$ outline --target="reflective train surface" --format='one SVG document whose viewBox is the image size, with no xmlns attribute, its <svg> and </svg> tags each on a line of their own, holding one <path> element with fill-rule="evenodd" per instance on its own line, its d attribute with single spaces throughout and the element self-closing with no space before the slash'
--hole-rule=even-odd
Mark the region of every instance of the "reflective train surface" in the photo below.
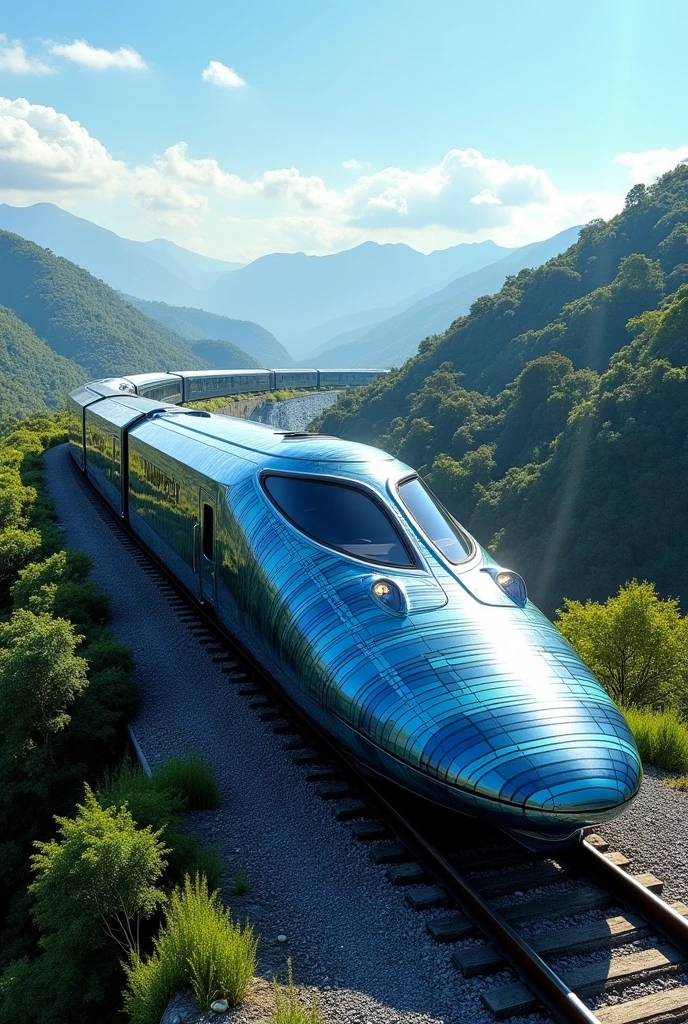
<svg viewBox="0 0 688 1024">
<path fill-rule="evenodd" d="M 162 402 L 119 391 L 120 381 L 91 383 L 69 397 L 71 454 L 92 485 L 190 592 L 203 601 L 292 699 L 353 758 L 375 772 L 440 805 L 493 822 L 530 845 L 577 841 L 582 827 L 616 817 L 638 793 L 642 773 L 638 752 L 623 716 L 589 670 L 547 618 L 527 598 L 525 584 L 517 574 L 499 566 L 433 497 L 413 470 L 382 450 L 324 435 L 283 432 L 249 421 L 176 406 L 199 374 L 183 374 L 177 392 Z"/>
<path fill-rule="evenodd" d="M 231 396 L 247 393 L 259 393 L 284 389 L 308 389 L 337 388 L 364 385 L 379 377 L 386 375 L 389 371 L 380 369 L 334 369 L 322 370 L 298 369 L 275 369 L 203 370 L 138 374 L 120 378 L 108 378 L 101 382 L 119 391 L 173 404 Z"/>
</svg>

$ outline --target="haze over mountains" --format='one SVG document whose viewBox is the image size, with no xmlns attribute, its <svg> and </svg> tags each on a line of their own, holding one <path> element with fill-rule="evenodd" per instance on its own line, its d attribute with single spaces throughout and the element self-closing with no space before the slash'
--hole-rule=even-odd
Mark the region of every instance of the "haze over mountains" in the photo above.
<svg viewBox="0 0 688 1024">
<path fill-rule="evenodd" d="M 49 203 L 40 203 L 25 207 L 16 207 L 0 203 L 0 229 L 18 234 L 77 264 L 115 289 L 136 295 L 141 298 L 193 305 L 193 300 L 221 275 L 236 269 L 242 264 L 223 262 L 194 253 L 164 239 L 140 242 L 127 239 Z"/>
<path fill-rule="evenodd" d="M 498 261 L 454 280 L 439 291 L 422 298 L 405 309 L 371 326 L 356 329 L 335 337 L 317 353 L 318 367 L 362 367 L 369 366 L 372 352 L 378 366 L 387 367 L 399 365 L 416 353 L 420 341 L 429 336 L 442 332 L 458 317 L 467 314 L 473 302 L 482 295 L 492 294 L 500 289 L 509 275 L 516 274 L 522 269 L 536 267 L 569 248 L 577 240 L 580 228 L 574 226 L 544 241 L 521 247 Z"/>
<path fill-rule="evenodd" d="M 355 248 L 326 256 L 279 253 L 266 255 L 245 266 L 201 256 L 163 239 L 139 242 L 124 238 L 47 202 L 27 207 L 0 206 L 0 226 L 53 251 L 37 250 L 32 257 L 37 266 L 51 256 L 50 289 L 59 280 L 86 281 L 75 273 L 80 266 L 92 276 L 86 289 L 91 313 L 102 302 L 101 323 L 110 323 L 113 308 L 130 310 L 123 319 L 130 321 L 135 309 L 144 315 L 137 323 L 144 343 L 138 357 L 133 327 L 126 346 L 116 345 L 112 359 L 92 352 L 88 336 L 81 333 L 82 319 L 65 351 L 54 345 L 54 350 L 97 374 L 131 372 L 158 367 L 205 365 L 220 368 L 305 365 L 366 367 L 399 365 L 416 352 L 422 339 L 445 330 L 481 296 L 497 291 L 508 277 L 526 267 L 535 267 L 569 247 L 579 235 L 576 227 L 539 243 L 511 250 L 488 241 L 458 245 L 426 255 L 403 244 L 363 243 Z M 0 284 L 5 303 L 31 328 L 37 299 L 33 290 L 25 301 Z M 7 280 L 15 280 L 22 247 L 14 246 Z M 67 272 L 56 256 L 70 260 Z M 116 303 L 111 288 L 122 293 Z M 130 365 L 121 357 L 130 350 Z M 41 338 L 40 320 L 35 333 Z"/>
</svg>

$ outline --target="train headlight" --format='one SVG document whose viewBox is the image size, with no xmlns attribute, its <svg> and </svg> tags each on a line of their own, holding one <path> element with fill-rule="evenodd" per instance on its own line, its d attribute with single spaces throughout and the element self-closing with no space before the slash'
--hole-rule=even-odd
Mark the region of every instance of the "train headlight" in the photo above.
<svg viewBox="0 0 688 1024">
<path fill-rule="evenodd" d="M 378 579 L 371 586 L 371 593 L 374 599 L 383 607 L 387 610 L 396 613 L 401 613 L 405 612 L 406 606 L 404 595 L 400 588 L 394 582 L 384 579 Z"/>
<path fill-rule="evenodd" d="M 527 601 L 527 590 L 525 582 L 520 575 L 510 570 L 498 570 L 493 576 L 496 584 L 508 597 L 521 607 L 525 605 Z"/>
</svg>

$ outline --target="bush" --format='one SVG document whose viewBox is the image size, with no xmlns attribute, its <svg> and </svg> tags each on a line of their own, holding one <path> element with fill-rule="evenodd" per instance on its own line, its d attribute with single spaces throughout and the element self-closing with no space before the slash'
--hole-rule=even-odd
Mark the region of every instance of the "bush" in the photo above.
<svg viewBox="0 0 688 1024">
<path fill-rule="evenodd" d="M 8 527 L 0 532 L 0 583 L 11 580 L 18 571 L 37 554 L 41 547 L 41 535 L 37 530 L 33 529 L 26 530 L 15 527 Z"/>
<path fill-rule="evenodd" d="M 14 609 L 30 607 L 30 600 L 39 595 L 43 587 L 50 585 L 59 585 L 68 581 L 80 581 L 87 578 L 91 567 L 91 559 L 84 552 L 61 550 L 42 561 L 31 563 L 19 572 L 17 580 L 11 589 Z"/>
<path fill-rule="evenodd" d="M 103 929 L 106 935 L 126 951 L 139 951 L 139 922 L 151 916 L 165 899 L 157 885 L 166 865 L 165 856 L 168 852 L 160 838 L 160 834 L 149 827 L 139 828 L 127 808 L 102 807 L 87 785 L 84 803 L 78 806 L 75 818 L 57 818 L 60 840 L 36 843 L 37 852 L 32 859 L 37 876 L 30 888 L 36 899 L 35 918 L 43 932 L 58 932 L 68 922 L 80 921 L 83 930 Z"/>
<path fill-rule="evenodd" d="M 623 712 L 636 741 L 642 761 L 668 771 L 688 772 L 688 728 L 674 712 L 655 712 L 632 708 L 622 708 Z"/>
<path fill-rule="evenodd" d="M 173 758 L 165 762 L 155 772 L 153 778 L 155 786 L 177 791 L 186 799 L 188 809 L 205 809 L 217 806 L 219 799 L 218 789 L 213 768 L 200 755 L 187 754 L 181 758 Z"/>
<path fill-rule="evenodd" d="M 169 848 L 166 880 L 173 883 L 182 882 L 185 876 L 205 875 L 211 892 L 220 888 L 222 876 L 220 850 L 216 844 L 203 846 L 194 835 L 183 829 L 183 813 L 186 807 L 186 800 L 179 790 L 161 786 L 156 774 L 151 778 L 147 777 L 142 770 L 129 764 L 124 764 L 119 770 L 109 775 L 98 790 L 98 798 L 101 805 L 120 807 L 126 806 L 139 826 L 148 826 L 155 830 L 160 830 L 163 840 Z"/>
<path fill-rule="evenodd" d="M 293 982 L 293 977 L 291 960 L 288 960 L 288 981 L 286 986 L 281 986 L 275 981 L 274 985 L 275 997 L 275 1008 L 270 1019 L 270 1024 L 323 1024 L 316 998 L 312 999 L 310 1007 L 306 1008 L 299 1001 L 297 992 Z"/>
<path fill-rule="evenodd" d="M 0 691 L 0 735 L 8 752 L 17 756 L 35 744 L 39 738 L 46 746 L 51 735 L 65 728 L 70 721 L 69 708 L 87 685 L 85 661 L 74 654 L 80 637 L 76 636 L 70 623 L 46 614 L 36 615 L 24 609 L 14 613 L 9 623 L 0 626 L 0 670 L 3 676 Z"/>
<path fill-rule="evenodd" d="M 604 604 L 588 601 L 584 604 L 566 599 L 564 609 L 558 610 L 556 625 L 580 656 L 595 673 L 612 698 L 626 707 L 657 709 L 688 707 L 688 618 L 681 618 L 677 600 L 659 600 L 653 584 L 632 580 Z"/>
<path fill-rule="evenodd" d="M 183 887 L 173 893 L 165 915 L 165 921 L 154 943 L 154 951 L 146 961 L 134 953 L 126 967 L 127 981 L 124 1002 L 132 1024 L 158 1024 L 169 1000 L 176 991 L 191 987 L 200 1007 L 207 1008 L 214 999 L 225 998 L 231 1007 L 240 1004 L 245 998 L 257 964 L 257 941 L 250 926 L 242 927 L 232 921 L 228 911 L 220 904 L 217 893 L 209 893 L 206 879 L 197 875 L 193 883 L 187 875 Z"/>
</svg>

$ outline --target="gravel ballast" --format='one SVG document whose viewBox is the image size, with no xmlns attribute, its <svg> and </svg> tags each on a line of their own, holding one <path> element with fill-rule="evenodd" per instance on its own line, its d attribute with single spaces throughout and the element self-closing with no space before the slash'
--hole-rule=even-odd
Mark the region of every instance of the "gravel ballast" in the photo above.
<svg viewBox="0 0 688 1024">
<path fill-rule="evenodd" d="M 46 477 L 67 545 L 85 550 L 94 560 L 93 579 L 112 598 L 111 631 L 134 651 L 141 704 L 132 727 L 152 768 L 165 758 L 191 751 L 200 753 L 215 765 L 221 797 L 219 809 L 189 815 L 187 820 L 204 841 L 220 843 L 225 874 L 225 896 L 235 916 L 250 917 L 261 937 L 259 970 L 265 979 L 285 976 L 287 957 L 293 960 L 295 981 L 317 994 L 327 1024 L 487 1024 L 494 1019 L 479 1000 L 481 989 L 515 979 L 506 971 L 486 979 L 464 979 L 449 961 L 453 947 L 434 944 L 424 929 L 430 914 L 414 913 L 406 903 L 403 890 L 387 883 L 383 868 L 370 863 L 366 844 L 355 842 L 348 826 L 335 822 L 330 802 L 319 799 L 266 721 L 262 722 L 186 627 L 142 566 L 119 542 L 118 533 L 100 517 L 84 493 L 65 445 L 45 453 Z M 650 770 L 638 800 L 618 822 L 598 829 L 613 847 L 633 858 L 632 871 L 651 870 L 665 881 L 667 898 L 688 900 L 688 795 L 671 790 Z M 245 867 L 250 891 L 242 897 L 230 897 L 234 873 Z M 542 1024 L 543 1017 L 532 1014 L 513 1023 Z"/>
</svg>

